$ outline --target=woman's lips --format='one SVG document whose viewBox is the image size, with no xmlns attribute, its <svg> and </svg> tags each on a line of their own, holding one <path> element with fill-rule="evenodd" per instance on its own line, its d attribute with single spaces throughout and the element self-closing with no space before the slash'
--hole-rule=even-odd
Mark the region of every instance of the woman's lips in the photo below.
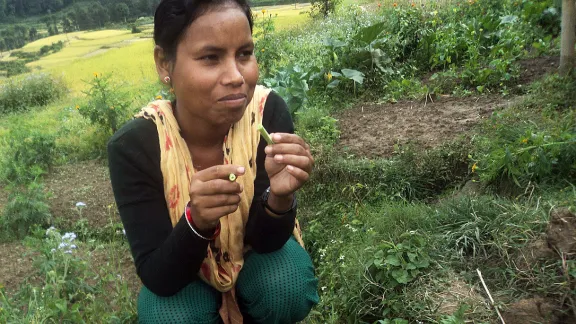
<svg viewBox="0 0 576 324">
<path fill-rule="evenodd" d="M 220 98 L 218 101 L 228 107 L 235 108 L 233 107 L 243 106 L 245 103 L 246 99 L 246 95 L 244 94 L 233 94 Z"/>
</svg>

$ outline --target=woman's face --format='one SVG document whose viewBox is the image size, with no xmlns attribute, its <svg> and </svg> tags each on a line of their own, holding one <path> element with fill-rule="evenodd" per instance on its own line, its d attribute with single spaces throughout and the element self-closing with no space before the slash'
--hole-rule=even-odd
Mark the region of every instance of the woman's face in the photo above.
<svg viewBox="0 0 576 324">
<path fill-rule="evenodd" d="M 187 109 L 192 116 L 214 125 L 230 125 L 241 119 L 248 103 L 251 101 L 259 75 L 258 67 L 254 53 L 254 45 L 248 20 L 244 12 L 236 6 L 223 6 L 209 11 L 196 19 L 189 27 L 177 48 L 176 58 L 171 75 L 172 84 L 178 103 L 178 108 Z"/>
</svg>

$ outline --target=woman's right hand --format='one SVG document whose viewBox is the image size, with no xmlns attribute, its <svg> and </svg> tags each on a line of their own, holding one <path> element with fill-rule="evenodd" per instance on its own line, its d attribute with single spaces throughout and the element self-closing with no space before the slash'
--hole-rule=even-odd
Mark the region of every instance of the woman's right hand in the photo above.
<svg viewBox="0 0 576 324">
<path fill-rule="evenodd" d="M 217 165 L 195 173 L 192 177 L 189 190 L 190 198 L 190 211 L 194 224 L 199 230 L 204 231 L 210 230 L 216 228 L 219 223 L 220 218 L 236 211 L 241 200 L 240 195 L 243 189 L 240 183 L 228 180 L 231 173 L 241 177 L 245 172 L 244 167 L 232 165 Z"/>
</svg>

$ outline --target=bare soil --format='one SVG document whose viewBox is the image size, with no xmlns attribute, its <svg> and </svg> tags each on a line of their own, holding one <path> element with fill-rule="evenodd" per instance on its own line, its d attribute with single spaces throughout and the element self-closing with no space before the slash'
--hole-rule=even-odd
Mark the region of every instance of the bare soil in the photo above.
<svg viewBox="0 0 576 324">
<path fill-rule="evenodd" d="M 16 292 L 21 282 L 27 278 L 34 274 L 33 259 L 35 255 L 25 246 L 20 242 L 14 242 L 10 243 L 4 243 L 0 244 L 0 287 L 3 286 L 8 294 Z"/>
<path fill-rule="evenodd" d="M 396 103 L 364 103 L 344 112 L 337 117 L 341 133 L 340 140 L 338 144 L 339 148 L 357 155 L 372 158 L 390 156 L 394 151 L 394 144 L 404 145 L 409 143 L 419 148 L 429 148 L 434 147 L 459 136 L 465 134 L 484 118 L 488 117 L 493 111 L 509 106 L 519 101 L 521 97 L 506 98 L 496 95 L 475 96 L 467 97 L 454 97 L 445 95 L 423 101 L 403 101 Z M 520 61 L 520 75 L 519 84 L 526 85 L 557 69 L 559 57 L 540 57 Z"/>
<path fill-rule="evenodd" d="M 111 217 L 114 221 L 118 221 L 117 216 L 114 197 L 113 195 L 107 166 L 96 160 L 92 160 L 70 165 L 66 165 L 55 168 L 44 181 L 47 189 L 52 195 L 49 201 L 53 217 L 63 219 L 68 223 L 72 224 L 80 219 L 80 215 L 76 207 L 76 203 L 82 202 L 88 205 L 82 209 L 82 217 L 88 219 L 89 226 L 94 227 L 100 227 L 110 222 Z"/>
<path fill-rule="evenodd" d="M 394 104 L 364 104 L 343 113 L 338 119 L 341 132 L 339 146 L 343 149 L 358 155 L 369 157 L 384 157 L 392 155 L 395 144 L 404 145 L 409 143 L 422 148 L 429 148 L 437 146 L 467 132 L 482 119 L 490 115 L 494 110 L 503 108 L 514 103 L 515 99 L 504 99 L 498 96 L 481 96 L 461 98 L 456 98 L 448 96 L 441 96 L 433 102 L 425 102 L 407 101 Z"/>
</svg>

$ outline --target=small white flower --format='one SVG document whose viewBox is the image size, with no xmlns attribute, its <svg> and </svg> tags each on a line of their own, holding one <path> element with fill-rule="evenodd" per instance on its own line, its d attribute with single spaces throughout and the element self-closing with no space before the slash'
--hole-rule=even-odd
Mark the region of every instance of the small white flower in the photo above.
<svg viewBox="0 0 576 324">
<path fill-rule="evenodd" d="M 67 241 L 71 242 L 77 238 L 76 234 L 72 232 L 68 232 L 67 234 L 66 232 L 62 238 L 63 241 Z"/>
<path fill-rule="evenodd" d="M 65 243 L 63 242 L 59 244 L 58 249 L 63 249 L 68 247 L 68 243 Z"/>
<path fill-rule="evenodd" d="M 51 253 L 53 253 L 57 250 L 53 248 L 52 250 L 51 248 Z"/>
<path fill-rule="evenodd" d="M 82 208 L 88 206 L 83 202 L 77 202 L 76 205 L 77 208 Z"/>
<path fill-rule="evenodd" d="M 72 254 L 72 250 L 67 250 L 63 252 L 66 254 Z"/>
<path fill-rule="evenodd" d="M 345 256 L 344 255 L 340 255 L 339 259 L 340 261 L 344 260 Z"/>
<path fill-rule="evenodd" d="M 124 228 L 122 231 L 125 236 L 126 236 L 126 232 Z"/>
<path fill-rule="evenodd" d="M 72 249 L 76 249 L 77 247 L 77 246 L 73 244 L 69 247 Z"/>
<path fill-rule="evenodd" d="M 46 230 L 46 236 L 48 236 L 51 232 L 56 230 L 54 226 L 52 226 Z"/>
<path fill-rule="evenodd" d="M 324 286 L 322 287 L 321 288 L 322 292 L 323 291 L 327 289 L 327 288 L 328 287 Z"/>
</svg>

